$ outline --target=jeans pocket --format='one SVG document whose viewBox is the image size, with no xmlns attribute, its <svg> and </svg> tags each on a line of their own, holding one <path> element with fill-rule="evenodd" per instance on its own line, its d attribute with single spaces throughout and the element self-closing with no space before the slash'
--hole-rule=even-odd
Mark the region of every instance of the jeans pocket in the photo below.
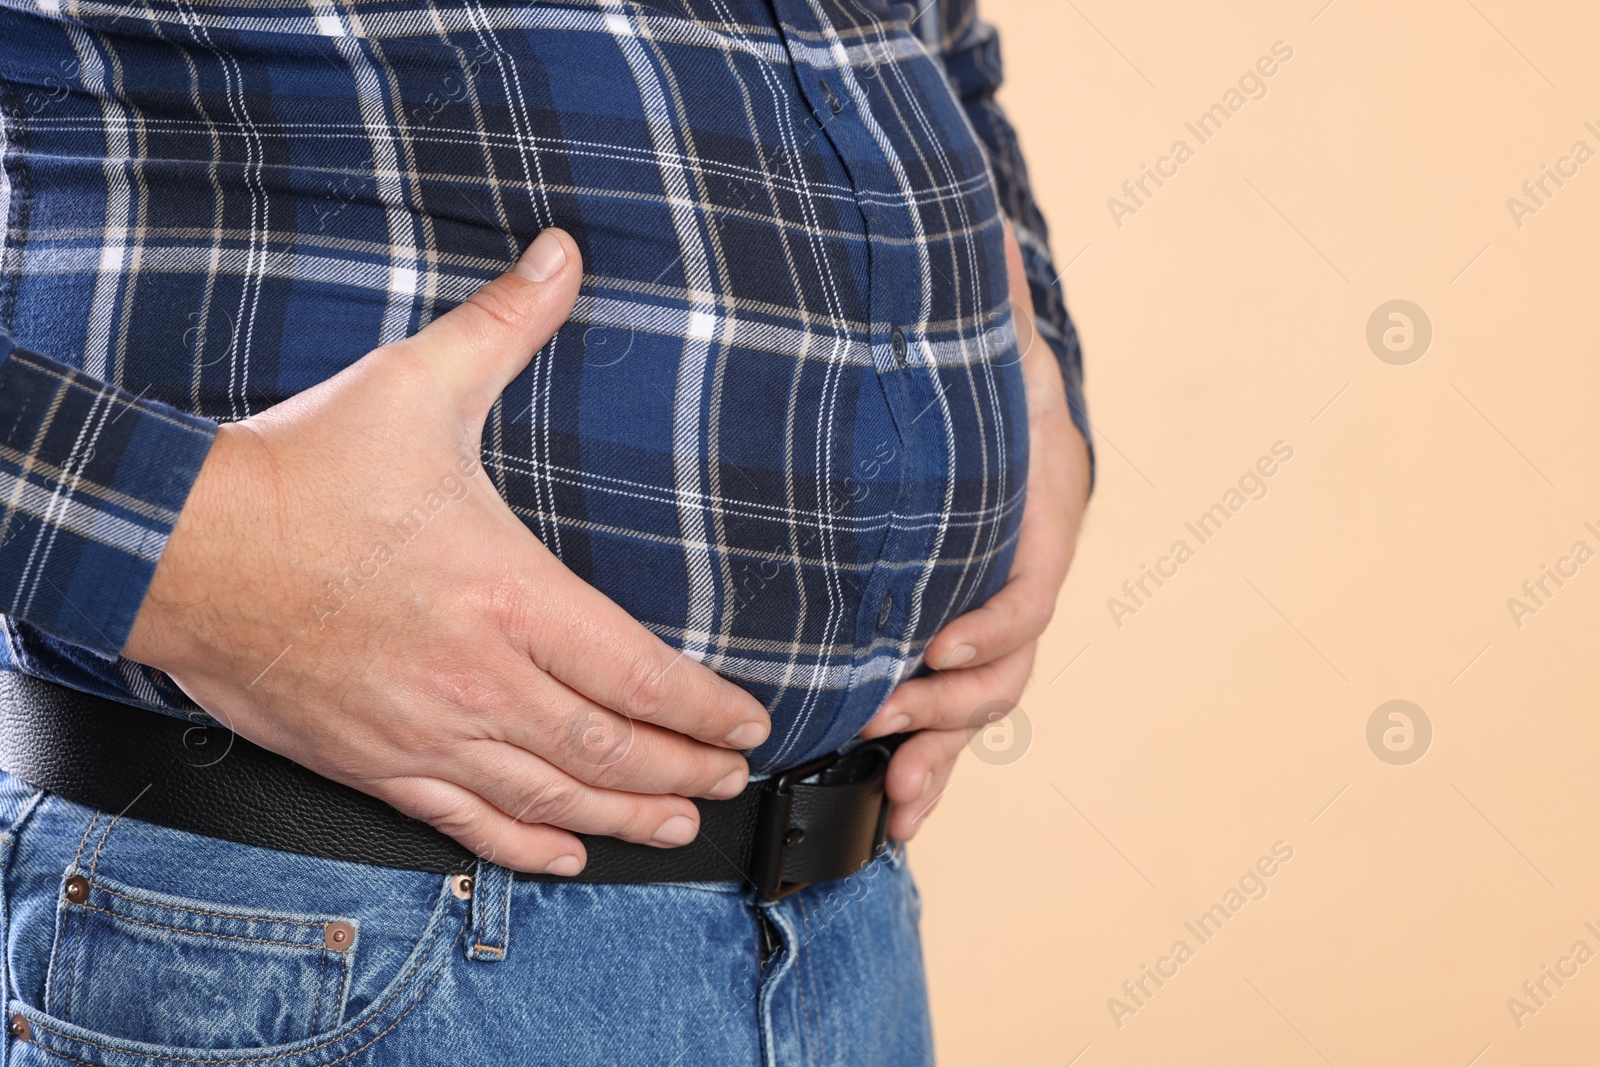
<svg viewBox="0 0 1600 1067">
<path fill-rule="evenodd" d="M 100 1067 L 190 1064 L 309 1067 L 345 1062 L 387 1039 L 434 993 L 465 932 L 469 902 L 456 896 L 446 875 L 343 862 L 201 836 L 86 807 L 47 792 L 31 807 L 11 776 L 0 773 L 0 809 L 11 791 L 26 817 L 0 827 L 0 957 L 11 1038 L 0 1063 L 75 1062 Z"/>
<path fill-rule="evenodd" d="M 161 1045 L 206 1048 L 276 1045 L 315 1036 L 339 1026 L 343 1019 L 353 960 L 360 950 L 359 925 L 341 916 L 239 910 L 204 900 L 130 886 L 96 874 L 92 878 L 69 868 L 61 880 L 54 941 L 46 984 L 44 1010 L 61 1019 L 109 1036 Z"/>
</svg>

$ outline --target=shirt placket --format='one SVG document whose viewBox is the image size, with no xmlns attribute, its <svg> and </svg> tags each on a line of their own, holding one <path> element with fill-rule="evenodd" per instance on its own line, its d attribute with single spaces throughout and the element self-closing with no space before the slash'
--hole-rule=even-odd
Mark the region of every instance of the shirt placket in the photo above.
<svg viewBox="0 0 1600 1067">
<path fill-rule="evenodd" d="M 898 649 L 892 687 L 916 662 L 908 653 L 918 627 L 918 591 L 936 553 L 943 526 L 950 448 L 937 375 L 922 345 L 923 300 L 929 284 L 916 241 L 917 222 L 893 163 L 874 127 L 873 97 L 884 92 L 877 77 L 857 78 L 845 48 L 826 21 L 806 0 L 771 0 L 802 93 L 821 132 L 849 174 L 868 236 L 870 341 L 872 359 L 897 432 L 899 484 L 888 533 L 876 563 L 863 587 L 856 639 L 857 658 L 883 654 L 886 643 Z"/>
</svg>

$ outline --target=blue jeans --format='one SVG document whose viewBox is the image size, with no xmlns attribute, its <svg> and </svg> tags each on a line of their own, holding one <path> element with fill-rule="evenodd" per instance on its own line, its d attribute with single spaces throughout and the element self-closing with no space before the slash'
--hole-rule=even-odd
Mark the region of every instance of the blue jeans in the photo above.
<svg viewBox="0 0 1600 1067">
<path fill-rule="evenodd" d="M 0 773 L 0 925 L 7 1033 L 0 1065 L 143 1067 L 480 1064 L 621 1065 L 924 1065 L 933 1057 L 918 929 L 920 902 L 902 849 L 887 849 L 850 879 L 808 888 L 773 905 L 757 905 L 747 891 L 728 884 L 582 885 L 516 881 L 504 867 L 480 861 L 468 895 L 449 876 L 333 861 L 198 836 L 79 805 Z M 784 947 L 761 963 L 761 910 Z"/>
</svg>

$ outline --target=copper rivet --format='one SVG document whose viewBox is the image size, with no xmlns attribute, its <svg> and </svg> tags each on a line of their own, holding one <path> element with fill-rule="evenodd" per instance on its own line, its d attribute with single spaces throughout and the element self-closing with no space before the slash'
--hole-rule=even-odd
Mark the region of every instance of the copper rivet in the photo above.
<svg viewBox="0 0 1600 1067">
<path fill-rule="evenodd" d="M 31 1030 L 28 1020 L 19 1013 L 13 1015 L 9 1028 L 11 1034 L 18 1039 L 25 1041 L 31 1039 Z"/>
<path fill-rule="evenodd" d="M 355 931 L 351 924 L 341 920 L 326 923 L 324 927 L 325 937 L 325 948 L 336 951 L 344 951 L 350 948 L 353 943 Z"/>
<path fill-rule="evenodd" d="M 469 899 L 473 889 L 473 876 L 466 874 L 455 874 L 451 880 L 451 891 L 458 899 Z"/>
<path fill-rule="evenodd" d="M 65 896 L 69 901 L 80 904 L 87 900 L 89 893 L 89 882 L 84 876 L 74 875 L 66 879 L 65 886 Z"/>
</svg>

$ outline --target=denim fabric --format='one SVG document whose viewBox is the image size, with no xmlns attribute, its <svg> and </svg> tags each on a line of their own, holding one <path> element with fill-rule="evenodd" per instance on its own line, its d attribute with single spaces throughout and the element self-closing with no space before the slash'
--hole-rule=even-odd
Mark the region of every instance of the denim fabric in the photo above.
<svg viewBox="0 0 1600 1067">
<path fill-rule="evenodd" d="M 78 805 L 0 773 L 0 924 L 3 928 L 3 983 L 12 1030 L 4 1039 L 3 1065 L 353 1065 L 851 1065 L 929 1065 L 933 1057 L 918 932 L 920 905 L 903 850 L 886 850 L 850 879 L 806 889 L 765 909 L 784 947 L 761 964 L 759 911 L 747 892 L 728 884 L 591 886 L 514 881 L 506 869 L 481 862 L 470 899 L 455 895 L 449 876 L 337 862 L 201 837 Z M 329 923 L 344 924 L 347 948 L 328 948 Z M 16 1036 L 16 1015 L 27 1019 L 27 1037 Z"/>
</svg>

